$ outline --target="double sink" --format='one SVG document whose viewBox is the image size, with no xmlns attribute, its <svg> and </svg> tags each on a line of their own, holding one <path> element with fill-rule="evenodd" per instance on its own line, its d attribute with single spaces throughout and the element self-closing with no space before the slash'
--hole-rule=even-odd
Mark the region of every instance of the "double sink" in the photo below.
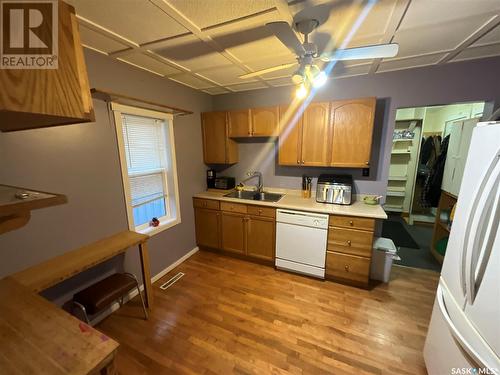
<svg viewBox="0 0 500 375">
<path fill-rule="evenodd" d="M 274 193 L 266 192 L 244 191 L 234 191 L 224 195 L 224 197 L 241 199 L 246 200 L 251 200 L 269 202 L 277 202 L 285 195 L 283 194 Z"/>
</svg>

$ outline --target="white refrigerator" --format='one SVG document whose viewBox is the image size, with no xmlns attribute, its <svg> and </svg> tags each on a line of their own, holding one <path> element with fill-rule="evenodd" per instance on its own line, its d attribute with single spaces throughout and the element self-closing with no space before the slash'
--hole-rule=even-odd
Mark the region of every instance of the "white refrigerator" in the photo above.
<svg viewBox="0 0 500 375">
<path fill-rule="evenodd" d="M 473 130 L 471 143 L 460 188 L 454 219 L 452 226 L 424 349 L 424 358 L 429 375 L 467 374 L 493 374 L 500 375 L 500 230 L 500 122 L 484 122 L 478 124 Z"/>
</svg>

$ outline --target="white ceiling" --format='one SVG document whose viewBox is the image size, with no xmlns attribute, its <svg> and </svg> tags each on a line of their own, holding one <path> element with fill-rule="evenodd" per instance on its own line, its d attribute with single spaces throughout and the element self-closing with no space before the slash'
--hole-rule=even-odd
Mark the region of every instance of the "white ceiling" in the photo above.
<svg viewBox="0 0 500 375">
<path fill-rule="evenodd" d="M 81 38 L 84 46 L 161 76 L 213 95 L 261 88 L 292 85 L 290 78 L 294 67 L 243 80 L 237 76 L 250 72 L 295 61 L 295 56 L 263 27 L 266 22 L 286 20 L 291 23 L 294 15 L 300 12 L 324 13 L 324 7 L 328 8 L 329 17 L 312 35 L 313 40 L 330 48 L 341 46 L 352 47 L 371 44 L 395 42 L 401 46 L 398 56 L 391 59 L 374 59 L 338 64 L 332 72 L 333 78 L 390 71 L 500 55 L 500 0 L 379 0 L 370 11 L 362 24 L 352 33 L 353 27 L 367 0 L 112 0 L 66 0 L 75 7 L 80 24 Z"/>
</svg>

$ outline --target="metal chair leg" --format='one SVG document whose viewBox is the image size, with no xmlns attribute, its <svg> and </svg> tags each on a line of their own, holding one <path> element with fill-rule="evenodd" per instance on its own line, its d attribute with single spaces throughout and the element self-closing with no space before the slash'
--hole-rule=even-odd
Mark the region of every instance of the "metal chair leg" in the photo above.
<svg viewBox="0 0 500 375">
<path fill-rule="evenodd" d="M 77 307 L 82 311 L 86 321 L 86 323 L 90 325 L 90 321 L 87 313 L 86 310 L 85 306 L 84 306 L 78 302 L 74 301 L 73 302 L 73 307 Z"/>
<path fill-rule="evenodd" d="M 138 280 L 134 274 L 130 273 L 125 273 L 126 275 L 131 277 L 135 280 L 138 293 L 139 294 L 145 317 L 145 320 L 148 320 L 148 315 L 144 300 L 141 292 L 140 287 Z"/>
</svg>

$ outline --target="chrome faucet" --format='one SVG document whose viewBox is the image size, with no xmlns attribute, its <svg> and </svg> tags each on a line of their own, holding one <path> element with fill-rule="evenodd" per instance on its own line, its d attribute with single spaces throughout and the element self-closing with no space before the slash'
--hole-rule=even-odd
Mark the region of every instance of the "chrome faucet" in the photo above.
<svg viewBox="0 0 500 375">
<path fill-rule="evenodd" d="M 247 181 L 255 177 L 258 177 L 258 182 L 256 186 L 256 190 L 258 193 L 262 193 L 263 191 L 263 177 L 261 172 L 257 171 L 248 171 L 246 174 L 248 177 L 241 181 L 240 184 L 241 185 L 242 185 Z"/>
</svg>

